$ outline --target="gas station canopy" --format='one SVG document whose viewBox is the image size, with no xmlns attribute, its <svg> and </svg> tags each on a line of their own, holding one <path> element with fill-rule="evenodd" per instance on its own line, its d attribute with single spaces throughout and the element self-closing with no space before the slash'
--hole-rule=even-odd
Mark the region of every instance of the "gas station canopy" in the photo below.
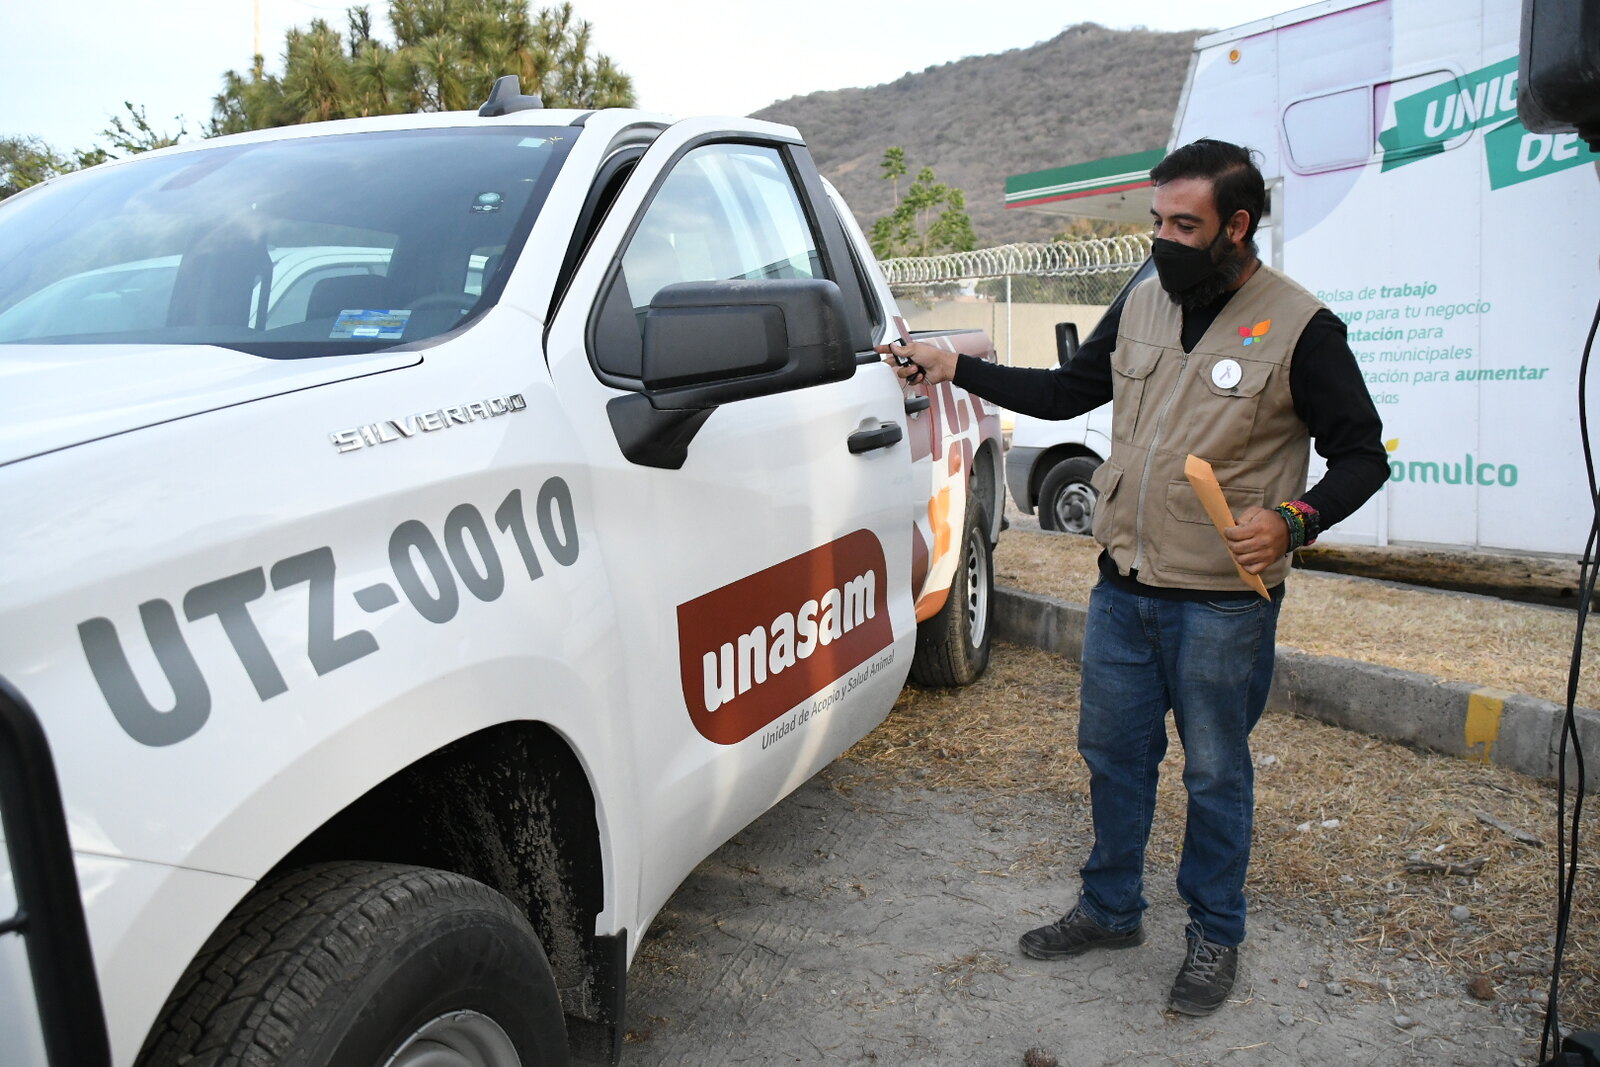
<svg viewBox="0 0 1600 1067">
<path fill-rule="evenodd" d="M 1094 218 L 1143 224 L 1150 220 L 1149 172 L 1166 154 L 1165 149 L 1155 149 L 1007 177 L 1004 207 L 1057 215 Z"/>
</svg>

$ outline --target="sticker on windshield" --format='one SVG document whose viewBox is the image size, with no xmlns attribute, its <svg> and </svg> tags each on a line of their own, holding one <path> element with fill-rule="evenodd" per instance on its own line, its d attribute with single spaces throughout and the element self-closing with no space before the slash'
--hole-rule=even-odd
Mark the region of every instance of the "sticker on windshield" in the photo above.
<svg viewBox="0 0 1600 1067">
<path fill-rule="evenodd" d="M 329 335 L 329 339 L 397 340 L 401 338 L 410 315 L 411 310 L 361 309 L 343 309 L 339 314 Z"/>
</svg>

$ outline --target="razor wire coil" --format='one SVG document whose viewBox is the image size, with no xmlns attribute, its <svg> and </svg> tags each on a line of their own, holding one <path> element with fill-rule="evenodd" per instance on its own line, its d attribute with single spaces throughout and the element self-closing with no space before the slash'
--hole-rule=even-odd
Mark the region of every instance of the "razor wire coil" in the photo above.
<svg viewBox="0 0 1600 1067">
<path fill-rule="evenodd" d="M 1078 276 L 1131 271 L 1139 266 L 1150 253 L 1151 239 L 1147 233 L 1046 243 L 1009 244 L 992 248 L 936 256 L 892 258 L 880 262 L 890 286 L 920 286 L 1012 276 Z"/>
</svg>

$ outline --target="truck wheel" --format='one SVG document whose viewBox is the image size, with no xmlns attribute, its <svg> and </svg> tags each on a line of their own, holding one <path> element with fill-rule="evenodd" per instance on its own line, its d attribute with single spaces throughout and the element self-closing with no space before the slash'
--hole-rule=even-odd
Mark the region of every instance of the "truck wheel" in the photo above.
<svg viewBox="0 0 1600 1067">
<path fill-rule="evenodd" d="M 1098 465 L 1092 458 L 1074 457 L 1056 464 L 1044 478 L 1038 502 L 1038 513 L 1041 527 L 1047 530 L 1086 535 L 1091 532 L 1098 493 L 1089 482 Z"/>
<path fill-rule="evenodd" d="M 139 1067 L 259 1065 L 263 1067 L 544 1067 L 568 1064 L 563 1015 L 550 966 L 535 933 L 515 905 L 488 886 L 451 872 L 411 866 L 339 862 L 298 869 L 263 883 L 243 901 L 215 932 L 179 982 L 138 1059 Z"/>
<path fill-rule="evenodd" d="M 993 592 L 993 568 L 992 547 L 988 538 L 990 523 L 986 508 L 974 500 L 969 502 L 957 569 L 946 603 L 938 614 L 920 623 L 910 677 L 919 684 L 934 686 L 964 686 L 977 680 L 985 670 L 990 657 Z"/>
</svg>

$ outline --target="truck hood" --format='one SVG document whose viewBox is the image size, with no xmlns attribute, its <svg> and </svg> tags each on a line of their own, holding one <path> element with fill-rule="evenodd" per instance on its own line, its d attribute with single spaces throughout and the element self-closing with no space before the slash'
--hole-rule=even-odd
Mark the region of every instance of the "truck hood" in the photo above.
<svg viewBox="0 0 1600 1067">
<path fill-rule="evenodd" d="M 233 405 L 416 364 L 422 355 L 414 349 L 294 360 L 269 359 L 213 346 L 110 345 L 106 346 L 25 345 L 0 344 L 0 465 L 113 435 Z"/>
</svg>

